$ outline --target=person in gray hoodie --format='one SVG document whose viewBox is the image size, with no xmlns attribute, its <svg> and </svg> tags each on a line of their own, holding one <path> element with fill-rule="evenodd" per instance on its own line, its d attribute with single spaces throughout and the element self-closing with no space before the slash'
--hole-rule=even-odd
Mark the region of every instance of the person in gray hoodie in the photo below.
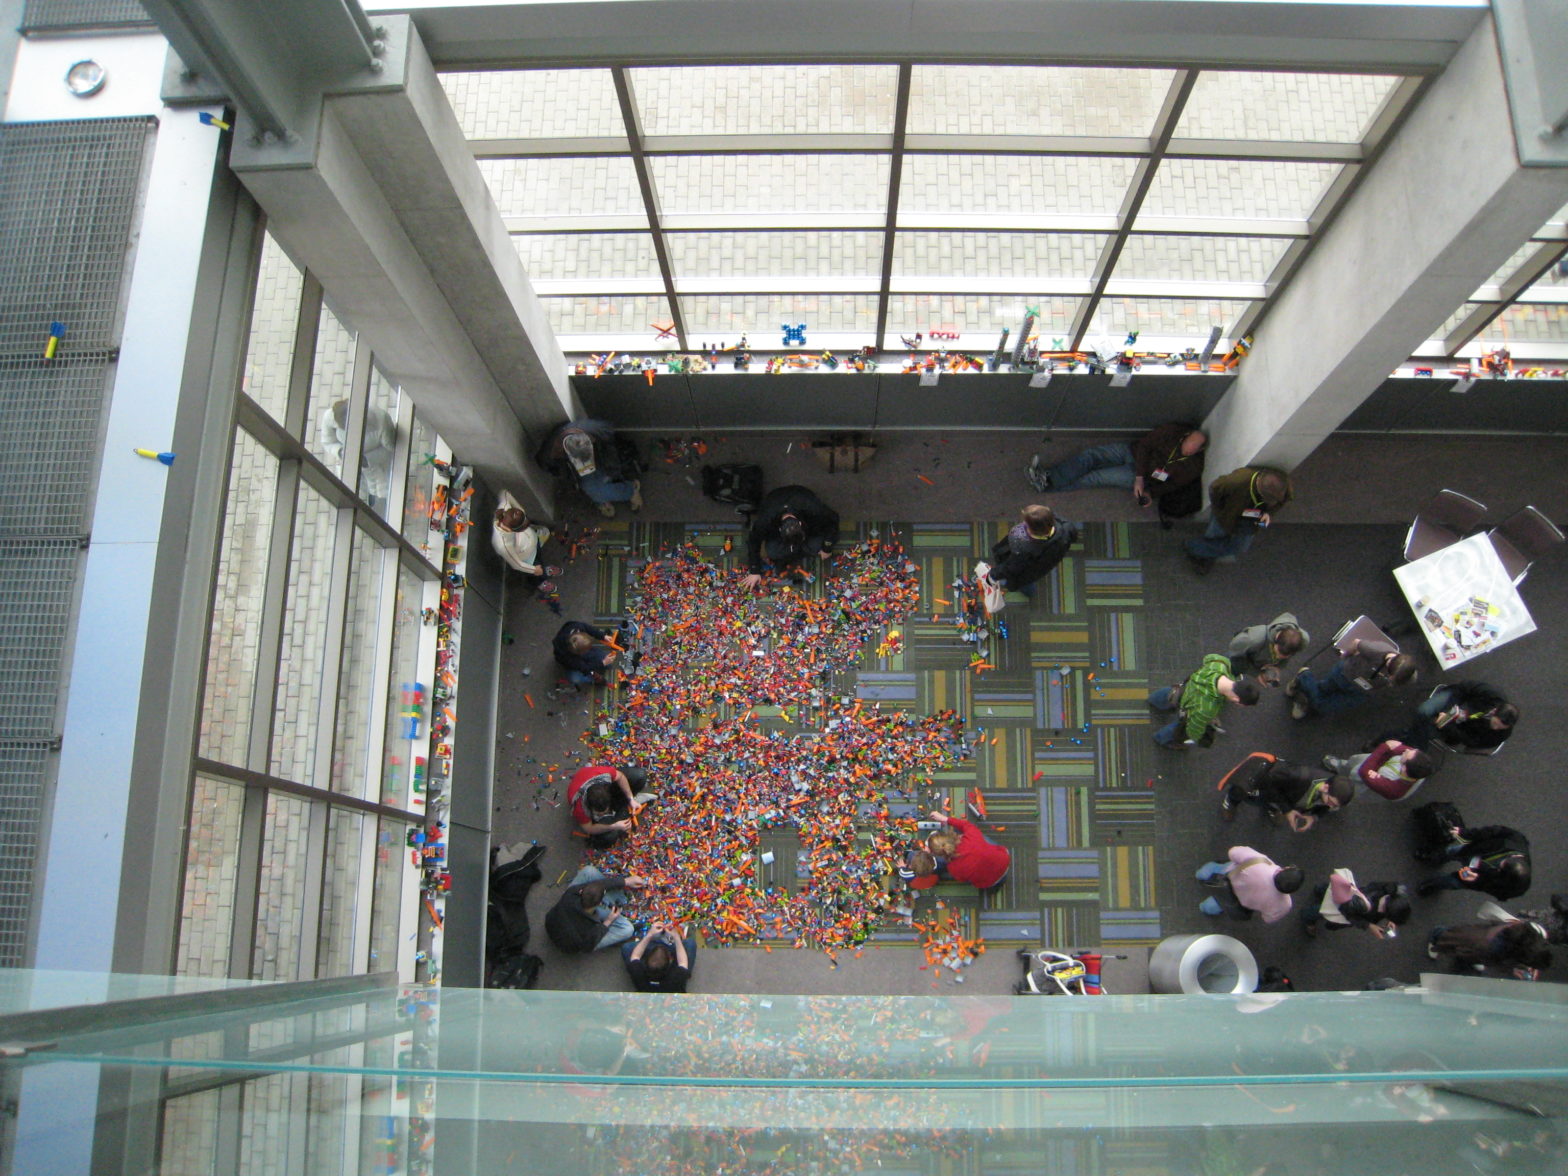
<svg viewBox="0 0 1568 1176">
<path fill-rule="evenodd" d="M 1283 612 L 1270 622 L 1245 627 L 1232 637 L 1227 650 L 1232 666 L 1232 677 L 1249 673 L 1255 674 L 1260 685 L 1279 686 L 1283 667 L 1305 648 L 1310 638 L 1293 613 Z"/>
</svg>

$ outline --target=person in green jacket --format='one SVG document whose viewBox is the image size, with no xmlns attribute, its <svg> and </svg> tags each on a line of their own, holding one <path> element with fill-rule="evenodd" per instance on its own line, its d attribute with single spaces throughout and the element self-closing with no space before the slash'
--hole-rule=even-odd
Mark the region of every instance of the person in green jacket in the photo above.
<svg viewBox="0 0 1568 1176">
<path fill-rule="evenodd" d="M 1258 530 L 1269 525 L 1273 515 L 1293 498 L 1290 477 L 1281 470 L 1264 466 L 1245 466 L 1215 480 L 1209 487 L 1211 518 L 1203 537 L 1185 541 L 1184 550 L 1195 571 L 1205 576 L 1219 559 L 1233 560 L 1249 549 Z"/>
<path fill-rule="evenodd" d="M 1224 654 L 1208 654 L 1200 667 L 1181 684 L 1153 690 L 1148 697 L 1148 706 L 1160 712 L 1176 712 L 1176 717 L 1155 732 L 1153 738 L 1160 746 L 1175 750 L 1183 749 L 1187 744 L 1210 745 L 1215 735 L 1221 731 L 1217 720 L 1227 700 L 1245 706 L 1255 705 L 1259 698 L 1259 687 L 1250 678 L 1233 678 L 1230 658 Z"/>
</svg>

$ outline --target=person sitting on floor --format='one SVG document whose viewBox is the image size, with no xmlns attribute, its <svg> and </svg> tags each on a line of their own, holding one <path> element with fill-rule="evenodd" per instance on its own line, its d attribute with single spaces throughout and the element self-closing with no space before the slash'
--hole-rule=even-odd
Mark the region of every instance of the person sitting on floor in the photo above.
<svg viewBox="0 0 1568 1176">
<path fill-rule="evenodd" d="M 1130 490 L 1139 505 L 1146 508 L 1200 481 L 1203 472 L 1208 438 L 1202 431 L 1186 424 L 1173 422 L 1158 426 L 1130 443 L 1117 441 L 1087 448 L 1043 471 L 1037 453 L 1025 473 L 1037 492 L 1067 492 L 1085 489 L 1111 487 Z"/>
<path fill-rule="evenodd" d="M 1533 981 L 1552 961 L 1545 929 L 1533 921 L 1514 919 L 1506 922 L 1434 927 L 1428 942 L 1428 956 L 1434 960 L 1448 955 L 1456 966 L 1467 966 L 1482 972 L 1490 966 L 1508 969 L 1514 978 Z"/>
<path fill-rule="evenodd" d="M 567 797 L 575 824 L 593 849 L 610 848 L 628 835 L 634 826 L 635 814 L 658 796 L 646 787 L 646 770 L 631 766 L 623 770 L 604 764 L 584 765 L 576 771 L 568 784 Z"/>
<path fill-rule="evenodd" d="M 642 510 L 641 484 L 626 467 L 613 428 L 608 422 L 584 419 L 559 426 L 547 438 L 536 455 L 539 464 L 558 477 L 569 473 L 579 488 L 594 504 L 599 513 L 605 517 L 615 517 L 615 503 L 627 502 L 633 512 Z"/>
<path fill-rule="evenodd" d="M 1355 638 L 1331 670 L 1319 680 L 1307 666 L 1300 669 L 1285 690 L 1286 694 L 1292 701 L 1290 714 L 1293 719 L 1303 719 L 1314 713 L 1326 715 L 1337 714 L 1361 705 L 1372 691 L 1414 681 L 1417 667 L 1414 657 L 1400 652 L 1396 646 L 1384 640 Z"/>
<path fill-rule="evenodd" d="M 1378 743 L 1371 752 L 1343 758 L 1326 755 L 1322 761 L 1325 768 L 1353 778 L 1372 791 L 1390 800 L 1399 801 L 1409 797 L 1436 771 L 1436 764 L 1427 753 L 1397 739 L 1387 739 Z"/>
<path fill-rule="evenodd" d="M 941 826 L 928 836 L 925 849 L 912 854 L 901 874 L 913 889 L 925 889 L 941 881 L 957 881 L 974 885 L 983 895 L 1000 887 L 1010 869 L 1011 855 L 1009 849 L 991 841 L 974 823 L 933 810 L 928 817 Z"/>
<path fill-rule="evenodd" d="M 1339 811 L 1354 798 L 1354 786 L 1349 779 L 1317 769 L 1290 764 L 1267 753 L 1255 752 L 1230 772 L 1222 782 L 1226 790 L 1221 804 L 1223 820 L 1233 820 L 1238 805 L 1243 801 L 1261 807 L 1273 823 L 1286 822 L 1294 832 L 1304 832 L 1313 827 L 1321 816 Z"/>
<path fill-rule="evenodd" d="M 634 936 L 634 925 L 619 909 L 627 900 L 626 890 L 643 889 L 648 883 L 638 876 L 607 875 L 593 866 L 584 866 L 573 878 L 559 900 L 546 914 L 545 926 L 548 937 L 560 951 L 572 954 L 582 954 L 616 945 Z"/>
<path fill-rule="evenodd" d="M 636 992 L 684 993 L 691 975 L 696 949 L 695 940 L 683 937 L 673 924 L 653 922 L 643 937 L 634 944 L 630 939 L 623 943 L 621 952 Z"/>
<path fill-rule="evenodd" d="M 576 687 L 605 684 L 607 671 L 614 665 L 618 654 L 606 631 L 584 622 L 568 621 L 561 626 L 552 641 L 552 649 L 555 660 L 567 673 L 569 681 Z"/>
</svg>

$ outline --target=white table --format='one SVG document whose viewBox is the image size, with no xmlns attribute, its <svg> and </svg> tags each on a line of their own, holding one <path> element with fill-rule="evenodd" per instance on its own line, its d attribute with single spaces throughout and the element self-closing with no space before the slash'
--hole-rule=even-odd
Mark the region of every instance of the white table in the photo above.
<svg viewBox="0 0 1568 1176">
<path fill-rule="evenodd" d="M 1470 537 L 1395 570 L 1395 577 L 1440 665 L 1445 669 L 1461 664 L 1536 630 L 1535 624 L 1485 533 Z"/>
</svg>

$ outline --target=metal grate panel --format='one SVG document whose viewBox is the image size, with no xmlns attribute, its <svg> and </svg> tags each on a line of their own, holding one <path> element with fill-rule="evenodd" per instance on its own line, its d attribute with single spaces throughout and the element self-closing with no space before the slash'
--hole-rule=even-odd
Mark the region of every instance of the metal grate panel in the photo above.
<svg viewBox="0 0 1568 1176">
<path fill-rule="evenodd" d="M 81 548 L 76 540 L 0 542 L 0 633 L 0 681 L 6 684 L 0 695 L 0 741 L 20 739 L 50 739 L 58 733 L 56 717 L 64 651 L 72 619 Z"/>
<path fill-rule="evenodd" d="M 138 0 L 26 0 L 20 30 L 24 33 L 96 29 L 135 26 L 150 26 L 154 24 Z"/>
<path fill-rule="evenodd" d="M 144 118 L 0 125 L 0 358 L 43 359 L 52 321 L 66 328 L 55 363 L 64 365 L 111 349 L 118 341 L 119 303 L 130 250 L 130 230 L 137 208 L 143 156 L 154 123 Z"/>
<path fill-rule="evenodd" d="M 8 368 L 0 362 L 0 436 L 7 440 L 0 448 L 0 541 L 30 537 L 41 538 L 85 535 L 90 522 L 90 490 L 96 478 L 102 410 L 105 402 L 107 365 L 99 362 L 56 366 L 31 363 Z"/>
<path fill-rule="evenodd" d="M 0 799 L 0 965 L 21 965 L 31 933 L 35 866 L 55 761 L 65 660 L 74 624 L 84 536 L 100 459 L 102 418 L 120 328 L 125 280 L 152 120 L 139 118 L 0 125 L 0 438 L 0 596 Z M 53 321 L 66 325 L 56 358 L 43 358 Z M 56 5 L 52 8 L 102 11 L 119 5 Z"/>
<path fill-rule="evenodd" d="M 33 876 L 41 830 L 45 786 L 52 771 L 55 752 L 45 745 L 0 744 L 0 967 L 25 967 L 34 880 Z"/>
</svg>

